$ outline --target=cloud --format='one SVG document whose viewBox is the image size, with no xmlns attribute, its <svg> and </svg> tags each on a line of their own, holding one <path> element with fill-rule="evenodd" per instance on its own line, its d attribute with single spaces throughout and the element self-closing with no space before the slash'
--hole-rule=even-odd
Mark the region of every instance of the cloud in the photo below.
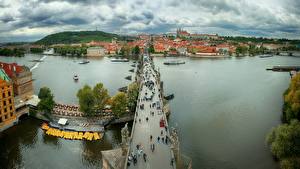
<svg viewBox="0 0 300 169">
<path fill-rule="evenodd" d="M 300 14 L 300 0 L 266 0 L 262 1 L 258 0 L 253 0 L 249 1 L 243 0 L 166 0 L 163 1 L 159 0 L 2 0 L 0 4 L 0 41 L 27 41 L 39 39 L 48 34 L 62 31 L 83 30 L 94 30 L 96 27 L 104 31 L 116 33 L 137 33 L 141 32 L 150 33 L 162 33 L 175 31 L 179 26 L 188 30 L 188 31 L 202 33 L 217 33 L 221 35 L 239 35 L 290 38 L 300 38 L 300 22 L 299 18 Z"/>
</svg>

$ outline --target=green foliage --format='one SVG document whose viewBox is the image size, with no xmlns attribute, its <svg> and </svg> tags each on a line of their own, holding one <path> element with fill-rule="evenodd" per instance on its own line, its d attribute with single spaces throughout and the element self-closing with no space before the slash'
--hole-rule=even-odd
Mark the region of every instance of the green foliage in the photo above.
<svg viewBox="0 0 300 169">
<path fill-rule="evenodd" d="M 285 92 L 284 97 L 283 119 L 288 122 L 292 120 L 292 119 L 296 119 L 300 120 L 300 74 L 298 74 L 292 78 L 291 81 L 290 85 L 287 91 Z"/>
<path fill-rule="evenodd" d="M 81 57 L 85 55 L 86 55 L 87 51 L 87 47 L 86 46 L 80 47 L 67 46 L 64 46 L 60 47 L 54 47 L 54 52 L 59 54 L 63 56 L 70 56 Z"/>
<path fill-rule="evenodd" d="M 127 45 L 126 45 L 122 46 L 122 48 L 120 49 L 120 53 L 119 54 L 125 57 L 129 57 L 129 56 L 131 52 L 131 50 L 129 46 Z"/>
<path fill-rule="evenodd" d="M 274 156 L 280 160 L 281 169 L 300 169 L 300 122 L 298 121 L 300 116 L 300 75 L 298 74 L 292 78 L 289 88 L 285 91 L 284 96 L 284 100 L 283 119 L 286 123 L 272 129 L 268 134 L 266 138 L 267 143 L 270 145 L 271 151 Z"/>
<path fill-rule="evenodd" d="M 149 54 L 150 53 L 154 53 L 155 52 L 153 44 L 152 43 L 148 49 Z"/>
<path fill-rule="evenodd" d="M 299 157 L 300 155 L 300 124 L 298 120 L 292 120 L 290 124 L 283 124 L 273 129 L 267 136 L 266 142 L 270 145 L 271 151 L 274 156 L 280 160 L 283 160 L 281 164 L 286 168 L 289 168 L 286 160 L 296 162 L 294 157 Z"/>
<path fill-rule="evenodd" d="M 300 158 L 296 158 L 297 157 L 293 158 L 289 158 L 281 160 L 280 165 L 281 169 L 300 169 Z"/>
<path fill-rule="evenodd" d="M 79 31 L 77 32 L 62 32 L 49 35 L 40 40 L 35 43 L 38 44 L 48 45 L 57 44 L 65 44 L 80 43 L 84 43 L 92 41 L 92 40 L 97 41 L 111 41 L 112 39 L 113 38 L 117 38 L 121 40 L 126 38 L 124 37 L 122 37 L 116 34 L 113 34 L 100 31 Z"/>
<path fill-rule="evenodd" d="M 8 48 L 0 48 L 0 55 L 3 56 L 15 56 L 20 57 L 24 56 L 25 52 L 25 49 L 21 48 L 16 48 L 12 49 Z"/>
<path fill-rule="evenodd" d="M 127 95 L 128 101 L 128 107 L 131 112 L 134 112 L 135 110 L 137 100 L 139 92 L 139 87 L 137 83 L 135 82 L 133 83 L 131 83 L 128 87 Z"/>
<path fill-rule="evenodd" d="M 113 113 L 118 117 L 120 117 L 125 114 L 127 110 L 128 100 L 126 94 L 122 92 L 118 92 L 112 99 L 112 103 L 111 108 Z"/>
<path fill-rule="evenodd" d="M 97 114 L 102 113 L 102 111 L 106 104 L 110 98 L 109 94 L 107 89 L 105 89 L 102 83 L 99 83 L 95 85 L 93 89 L 90 86 L 86 85 L 81 89 L 77 92 L 77 96 L 79 100 L 80 110 L 86 114 L 88 116 L 96 115 Z"/>
<path fill-rule="evenodd" d="M 39 111 L 42 111 L 47 113 L 51 113 L 53 109 L 55 102 L 54 103 L 54 98 L 53 94 L 52 94 L 50 89 L 47 87 L 42 87 L 39 92 L 38 96 L 40 100 L 40 101 L 37 106 Z"/>
<path fill-rule="evenodd" d="M 137 55 L 141 54 L 140 53 L 140 49 L 139 46 L 135 46 L 132 50 L 132 54 Z"/>
<path fill-rule="evenodd" d="M 287 43 L 295 44 L 299 44 L 300 42 L 300 40 L 296 40 L 280 39 L 275 39 L 259 37 L 258 38 L 256 37 L 250 37 L 234 36 L 225 36 L 223 37 L 225 41 L 228 41 L 239 42 L 246 43 L 250 42 L 257 43 L 268 43 L 283 44 L 289 42 Z"/>
<path fill-rule="evenodd" d="M 30 48 L 30 52 L 33 53 L 43 53 L 43 48 Z"/>
<path fill-rule="evenodd" d="M 250 56 L 254 56 L 260 54 L 264 54 L 267 49 L 261 46 L 262 47 L 257 47 L 254 45 L 250 45 L 248 51 Z"/>
<path fill-rule="evenodd" d="M 94 100 L 95 105 L 94 105 L 96 113 L 97 112 L 102 112 L 102 111 L 105 106 L 107 102 L 110 97 L 108 93 L 108 90 L 104 88 L 103 84 L 102 83 L 99 83 L 93 88 L 93 92 L 95 101 Z"/>
<path fill-rule="evenodd" d="M 237 46 L 236 51 L 236 55 L 238 56 L 243 55 L 241 56 L 245 56 L 246 52 L 247 54 L 248 48 L 245 46 Z"/>
<path fill-rule="evenodd" d="M 91 116 L 89 115 L 94 115 L 94 112 L 95 100 L 93 91 L 90 86 L 86 85 L 84 87 L 77 92 L 77 96 L 79 100 L 80 110 L 86 114 L 84 115 Z"/>
</svg>

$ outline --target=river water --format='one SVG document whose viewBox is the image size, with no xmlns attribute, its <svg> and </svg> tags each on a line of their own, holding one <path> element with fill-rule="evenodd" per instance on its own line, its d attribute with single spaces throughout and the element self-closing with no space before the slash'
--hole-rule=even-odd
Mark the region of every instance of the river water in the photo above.
<svg viewBox="0 0 300 169">
<path fill-rule="evenodd" d="M 195 169 L 278 169 L 278 164 L 273 160 L 265 142 L 265 135 L 273 127 L 279 124 L 282 105 L 282 94 L 288 86 L 290 78 L 288 73 L 269 72 L 264 69 L 273 65 L 300 65 L 300 59 L 293 57 L 276 56 L 271 58 L 248 57 L 239 59 L 234 58 L 224 59 L 197 59 L 181 58 L 187 64 L 175 66 L 165 66 L 163 62 L 174 58 L 154 58 L 155 64 L 160 69 L 162 78 L 164 82 L 165 93 L 174 93 L 175 97 L 170 103 L 172 113 L 169 119 L 170 126 L 175 126 L 179 129 L 181 153 L 191 157 Z M 121 141 L 120 130 L 121 126 L 113 126 L 107 129 L 103 140 L 94 142 L 66 140 L 45 135 L 40 128 L 41 121 L 29 118 L 25 118 L 17 125 L 0 134 L 0 168 L 28 168 L 32 169 L 73 168 L 99 168 L 101 164 L 101 150 L 108 150 L 118 146 Z M 94 85 L 98 82 L 102 82 L 112 95 L 116 93 L 117 89 L 131 83 L 123 78 L 131 74 L 128 70 L 132 68 L 130 63 L 111 63 L 108 58 L 93 60 L 87 65 L 78 65 L 79 59 L 56 56 L 47 56 L 33 71 L 35 93 L 37 94 L 40 87 L 47 86 L 53 91 L 56 101 L 73 104 L 77 104 L 76 91 L 85 84 Z M 1 61 L 18 63 L 33 67 L 34 63 L 29 60 L 42 58 L 44 56 L 34 55 L 27 55 L 23 58 L 7 57 L 0 57 Z M 79 76 L 79 82 L 75 83 L 72 78 L 75 73 Z"/>
</svg>

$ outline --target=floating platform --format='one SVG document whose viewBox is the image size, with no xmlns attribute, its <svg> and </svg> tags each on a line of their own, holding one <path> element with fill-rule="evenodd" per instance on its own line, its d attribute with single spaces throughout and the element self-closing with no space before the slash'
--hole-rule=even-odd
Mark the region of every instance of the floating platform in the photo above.
<svg viewBox="0 0 300 169">
<path fill-rule="evenodd" d="M 274 71 L 283 72 L 298 71 L 296 72 L 300 71 L 300 66 L 274 66 L 271 68 L 267 68 L 266 70 Z"/>
<path fill-rule="evenodd" d="M 66 131 L 54 128 L 48 126 L 48 125 L 49 124 L 43 123 L 41 127 L 45 132 L 48 136 L 49 135 L 57 137 L 60 137 L 65 139 L 76 140 L 88 140 L 90 141 L 95 140 L 99 140 L 103 137 L 103 133 L 93 132 L 87 132 L 89 131 L 84 132 L 68 131 Z"/>
</svg>

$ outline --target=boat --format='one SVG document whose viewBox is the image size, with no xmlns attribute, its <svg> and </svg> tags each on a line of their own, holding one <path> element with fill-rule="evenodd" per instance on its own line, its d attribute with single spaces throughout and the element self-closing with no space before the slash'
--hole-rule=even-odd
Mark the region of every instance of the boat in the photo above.
<svg viewBox="0 0 300 169">
<path fill-rule="evenodd" d="M 163 97 L 167 100 L 172 100 L 174 98 L 174 94 L 170 94 Z"/>
<path fill-rule="evenodd" d="M 126 93 L 128 88 L 129 87 L 125 86 L 118 89 L 121 93 L 122 92 Z"/>
<path fill-rule="evenodd" d="M 169 65 L 174 65 L 185 64 L 185 61 L 175 60 L 171 61 L 167 61 L 162 64 Z"/>
<path fill-rule="evenodd" d="M 134 72 L 134 69 L 130 69 L 129 72 Z"/>
<path fill-rule="evenodd" d="M 73 77 L 74 81 L 78 81 L 79 79 L 78 75 L 74 75 Z"/>
<path fill-rule="evenodd" d="M 31 60 L 31 62 L 43 62 L 43 60 L 38 59 L 35 59 Z"/>
<path fill-rule="evenodd" d="M 265 55 L 261 55 L 258 57 L 262 58 L 273 57 L 273 55 L 269 54 L 263 54 Z"/>
<path fill-rule="evenodd" d="M 110 62 L 129 62 L 129 60 L 125 58 L 115 58 L 110 60 L 112 61 Z"/>
<path fill-rule="evenodd" d="M 79 64 L 86 64 L 90 62 L 91 61 L 85 60 L 81 60 L 83 61 L 79 62 Z"/>
<path fill-rule="evenodd" d="M 130 80 L 132 80 L 132 76 L 129 76 L 125 77 L 125 79 Z"/>
</svg>

